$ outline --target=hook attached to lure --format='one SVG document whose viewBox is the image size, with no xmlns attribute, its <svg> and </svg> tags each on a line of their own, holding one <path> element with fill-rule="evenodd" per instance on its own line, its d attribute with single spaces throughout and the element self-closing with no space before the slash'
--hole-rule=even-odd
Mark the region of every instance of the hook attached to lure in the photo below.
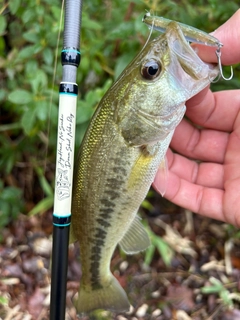
<svg viewBox="0 0 240 320">
<path fill-rule="evenodd" d="M 233 68 L 231 65 L 231 74 L 229 78 L 226 78 L 223 73 L 221 58 L 221 47 L 220 47 L 216 50 L 216 54 L 218 62 L 219 69 L 220 73 L 219 71 L 219 76 L 213 81 L 212 81 L 213 83 L 217 82 L 220 78 L 222 78 L 227 81 L 231 80 L 233 77 Z"/>
<path fill-rule="evenodd" d="M 221 49 L 223 45 L 218 39 L 211 35 L 203 31 L 185 24 L 178 22 L 179 25 L 187 41 L 213 47 L 217 47 L 216 53 L 220 72 L 219 77 L 214 82 L 219 80 L 221 77 L 225 80 L 231 80 L 233 76 L 233 69 L 231 66 L 231 76 L 228 78 L 225 77 L 223 73 L 222 65 L 221 60 Z M 150 12 L 146 13 L 142 20 L 151 30 L 155 30 L 161 32 L 165 32 L 168 25 L 172 20 L 161 17 L 155 16 L 151 16 Z"/>
</svg>

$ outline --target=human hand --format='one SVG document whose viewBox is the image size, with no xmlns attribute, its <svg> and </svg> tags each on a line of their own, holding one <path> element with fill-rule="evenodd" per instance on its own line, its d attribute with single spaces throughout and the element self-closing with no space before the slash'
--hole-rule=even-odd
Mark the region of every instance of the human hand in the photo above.
<svg viewBox="0 0 240 320">
<path fill-rule="evenodd" d="M 212 93 L 208 87 L 187 102 L 187 109 L 186 116 L 193 124 L 184 118 L 176 129 L 170 147 L 177 152 L 174 154 L 169 148 L 167 155 L 169 170 L 167 188 L 164 197 L 178 205 L 199 214 L 227 222 L 240 227 L 240 90 L 231 90 Z M 223 64 L 230 65 L 240 62 L 240 10 L 238 10 L 229 20 L 212 34 L 224 44 L 221 50 L 222 54 L 221 58 Z M 200 58 L 207 62 L 217 62 L 214 48 L 203 46 L 197 46 Z M 161 174 L 157 173 L 153 185 L 156 190 L 160 190 L 161 180 Z M 197 128 L 196 125 L 202 127 L 202 129 Z M 200 160 L 200 163 L 193 160 Z"/>
</svg>

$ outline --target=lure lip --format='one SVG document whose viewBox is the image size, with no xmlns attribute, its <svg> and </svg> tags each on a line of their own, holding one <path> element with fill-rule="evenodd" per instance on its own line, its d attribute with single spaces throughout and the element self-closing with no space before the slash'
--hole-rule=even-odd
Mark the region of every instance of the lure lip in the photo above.
<svg viewBox="0 0 240 320">
<path fill-rule="evenodd" d="M 179 25 L 187 41 L 204 45 L 212 47 L 216 47 L 219 49 L 223 47 L 223 45 L 218 39 L 211 35 L 201 30 L 183 23 L 179 22 L 177 22 Z M 151 12 L 147 12 L 144 16 L 142 20 L 149 28 L 163 33 L 166 31 L 167 26 L 172 20 L 164 18 L 165 17 L 151 16 Z M 198 36 L 199 38 L 196 37 Z"/>
</svg>

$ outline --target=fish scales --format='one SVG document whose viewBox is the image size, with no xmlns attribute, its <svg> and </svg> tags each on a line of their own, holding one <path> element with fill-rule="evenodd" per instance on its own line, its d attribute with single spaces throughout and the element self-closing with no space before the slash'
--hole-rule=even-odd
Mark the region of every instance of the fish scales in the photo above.
<svg viewBox="0 0 240 320">
<path fill-rule="evenodd" d="M 145 197 L 161 163 L 164 163 L 164 158 L 175 128 L 181 120 L 185 111 L 185 101 L 206 87 L 218 73 L 218 68 L 202 62 L 186 41 L 179 26 L 173 22 L 167 28 L 166 33 L 148 43 L 124 71 L 102 99 L 92 119 L 81 146 L 76 164 L 74 177 L 71 232 L 73 237 L 80 242 L 80 254 L 82 270 L 82 275 L 78 297 L 75 302 L 78 313 L 88 312 L 99 308 L 111 310 L 117 312 L 127 311 L 130 306 L 125 292 L 110 271 L 110 264 L 112 255 L 118 243 L 126 253 L 132 254 L 146 249 L 150 243 L 148 236 L 137 215 L 138 208 Z"/>
</svg>

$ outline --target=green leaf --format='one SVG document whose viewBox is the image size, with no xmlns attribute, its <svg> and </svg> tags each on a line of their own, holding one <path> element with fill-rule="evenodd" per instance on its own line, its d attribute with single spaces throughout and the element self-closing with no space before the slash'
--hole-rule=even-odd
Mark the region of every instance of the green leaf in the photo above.
<svg viewBox="0 0 240 320">
<path fill-rule="evenodd" d="M 54 5 L 50 7 L 52 13 L 54 18 L 54 21 L 58 21 L 60 16 L 61 16 L 61 10 L 60 6 L 54 6 Z"/>
<path fill-rule="evenodd" d="M 142 203 L 141 205 L 143 208 L 148 210 L 149 211 L 153 210 L 154 208 L 154 207 L 146 198 Z"/>
<path fill-rule="evenodd" d="M 233 302 L 230 296 L 230 292 L 226 289 L 225 289 L 221 291 L 220 294 L 220 298 L 223 300 L 224 304 L 231 308 L 233 307 Z"/>
<path fill-rule="evenodd" d="M 5 200 L 11 200 L 9 201 L 16 200 L 18 197 L 19 199 L 22 193 L 21 190 L 15 187 L 9 187 L 5 188 L 1 195 L 1 198 Z"/>
<path fill-rule="evenodd" d="M 21 0 L 11 0 L 10 2 L 9 0 L 8 6 L 9 4 L 9 8 L 12 14 L 15 15 L 19 8 L 21 3 Z"/>
<path fill-rule="evenodd" d="M 121 74 L 124 69 L 130 62 L 132 60 L 135 53 L 134 52 L 131 52 L 121 55 L 117 62 L 116 66 L 115 67 L 115 79 Z"/>
<path fill-rule="evenodd" d="M 93 108 L 90 107 L 92 106 L 82 105 L 82 107 L 80 102 L 80 106 L 81 107 L 77 108 L 76 123 L 77 124 L 81 124 L 89 120 L 91 117 L 93 113 Z"/>
<path fill-rule="evenodd" d="M 54 56 L 54 52 L 49 48 L 45 48 L 43 52 L 43 57 L 44 61 L 47 65 L 51 65 L 53 64 Z"/>
<path fill-rule="evenodd" d="M 102 29 L 102 25 L 95 20 L 94 20 L 90 18 L 84 13 L 83 12 L 82 19 L 82 23 L 83 29 L 85 26 L 85 28 L 93 30 L 100 30 Z"/>
<path fill-rule="evenodd" d="M 154 254 L 155 250 L 155 246 L 151 245 L 152 246 L 149 246 L 145 252 L 145 256 L 144 263 L 148 266 L 149 266 L 153 259 Z"/>
<path fill-rule="evenodd" d="M 4 167 L 4 172 L 5 174 L 9 174 L 11 171 L 15 163 L 17 158 L 17 153 L 15 149 L 10 146 L 8 147 L 6 146 L 2 147 L 1 145 L 0 152 L 0 166 L 2 170 Z"/>
<path fill-rule="evenodd" d="M 52 187 L 51 186 L 48 182 L 43 173 L 43 169 L 39 167 L 36 167 L 35 169 L 39 178 L 40 183 L 42 188 L 44 192 L 47 196 L 53 197 L 54 192 L 53 191 Z"/>
<path fill-rule="evenodd" d="M 39 69 L 37 69 L 35 73 L 31 75 L 31 83 L 33 93 L 36 94 L 40 91 L 47 86 L 48 79 L 46 74 L 43 70 Z"/>
<path fill-rule="evenodd" d="M 23 115 L 21 119 L 21 124 L 24 131 L 26 135 L 31 135 L 34 125 L 35 124 L 36 114 L 35 110 L 29 109 Z"/>
<path fill-rule="evenodd" d="M 0 35 L 4 34 L 5 30 L 7 24 L 5 16 L 1 15 L 0 16 Z"/>
<path fill-rule="evenodd" d="M 0 89 L 0 101 L 3 101 L 6 97 L 6 90 L 2 89 Z"/>
<path fill-rule="evenodd" d="M 27 23 L 31 20 L 34 19 L 34 15 L 36 18 L 36 11 L 32 8 L 29 6 L 28 8 L 26 5 L 26 11 L 25 9 L 22 15 L 22 21 L 23 23 Z"/>
<path fill-rule="evenodd" d="M 154 250 L 157 249 L 163 260 L 166 265 L 168 266 L 172 263 L 171 262 L 173 255 L 173 251 L 165 241 L 159 236 L 152 232 L 152 231 L 149 226 L 144 223 L 146 230 L 148 233 L 152 244 L 146 251 L 147 256 L 145 258 L 145 262 L 148 266 L 151 262 L 153 257 Z"/>
<path fill-rule="evenodd" d="M 50 209 L 53 205 L 53 196 L 51 197 L 52 196 L 45 198 L 38 203 L 29 213 L 29 216 L 35 215 L 39 213 L 42 213 Z"/>
<path fill-rule="evenodd" d="M 27 31 L 29 32 L 25 32 L 23 35 L 23 38 L 28 41 L 32 43 L 36 43 L 40 41 L 39 36 L 35 31 Z"/>
<path fill-rule="evenodd" d="M 43 190 L 46 195 L 50 197 L 53 197 L 53 190 L 51 186 L 48 182 L 44 176 L 41 176 L 40 178 L 40 182 Z"/>
<path fill-rule="evenodd" d="M 222 289 L 222 285 L 220 285 L 216 284 L 218 285 L 206 286 L 201 289 L 202 294 L 203 293 L 208 294 L 216 293 L 220 293 Z"/>
<path fill-rule="evenodd" d="M 6 225 L 12 220 L 16 218 L 20 212 L 22 208 L 22 198 L 21 200 L 22 195 L 22 191 L 19 189 L 15 187 L 5 187 L 3 190 L 2 182 L 0 188 L 2 189 L 0 195 L 0 217 L 1 215 L 0 224 L 0 229 Z"/>
<path fill-rule="evenodd" d="M 48 119 L 49 111 L 50 113 L 49 108 L 49 102 L 45 100 L 40 100 L 42 101 L 37 101 L 36 104 L 36 115 L 38 119 L 42 121 L 46 121 Z"/>
<path fill-rule="evenodd" d="M 30 103 L 32 100 L 33 102 L 33 94 L 28 91 L 21 89 L 16 89 L 9 94 L 8 99 L 11 102 L 17 104 L 21 104 L 19 105 Z"/>
<path fill-rule="evenodd" d="M 25 65 L 25 72 L 28 80 L 29 78 L 30 80 L 30 84 L 32 80 L 37 73 L 37 72 L 39 69 L 37 61 L 33 59 L 31 59 L 27 61 Z"/>
<path fill-rule="evenodd" d="M 167 243 L 160 237 L 155 236 L 154 240 L 154 244 L 158 250 L 164 262 L 167 266 L 170 266 L 173 255 L 173 252 Z"/>
<path fill-rule="evenodd" d="M 7 306 L 8 304 L 8 298 L 3 296 L 0 296 L 0 304 L 5 305 Z"/>
<path fill-rule="evenodd" d="M 20 51 L 17 58 L 18 60 L 30 58 L 31 59 L 33 59 L 33 55 L 37 52 L 36 47 L 35 45 L 30 45 L 28 46 L 27 46 L 20 50 Z"/>
</svg>

